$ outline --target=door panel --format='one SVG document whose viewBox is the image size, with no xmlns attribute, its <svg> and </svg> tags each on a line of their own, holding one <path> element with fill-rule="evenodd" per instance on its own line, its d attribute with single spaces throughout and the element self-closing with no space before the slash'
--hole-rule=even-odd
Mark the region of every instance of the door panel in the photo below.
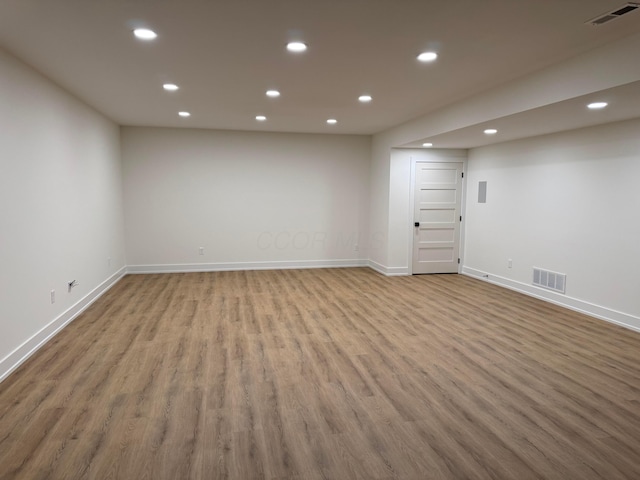
<svg viewBox="0 0 640 480">
<path fill-rule="evenodd" d="M 423 243 L 440 242 L 446 242 L 450 243 L 454 241 L 454 230 L 447 228 L 432 228 L 426 229 L 420 229 L 418 235 L 419 242 Z"/>
<path fill-rule="evenodd" d="M 429 163 L 417 162 L 415 169 L 414 210 L 414 221 L 420 225 L 414 228 L 412 270 L 414 274 L 429 273 L 458 273 L 458 266 L 460 231 L 460 217 L 462 186 L 462 162 L 450 163 Z"/>
<path fill-rule="evenodd" d="M 453 253 L 451 248 L 447 247 L 436 247 L 434 248 L 424 248 L 420 250 L 419 255 L 420 255 L 419 260 L 421 262 L 450 262 L 454 259 L 452 257 Z"/>
<path fill-rule="evenodd" d="M 456 213 L 455 208 L 436 208 L 428 209 L 422 206 L 419 212 L 418 221 L 422 223 L 429 224 L 442 223 L 448 225 L 454 222 Z M 429 202 L 421 202 L 421 205 L 425 206 Z"/>
<path fill-rule="evenodd" d="M 423 190 L 419 192 L 420 198 L 420 202 L 423 203 L 446 204 L 455 203 L 456 196 L 456 192 L 451 190 Z"/>
</svg>

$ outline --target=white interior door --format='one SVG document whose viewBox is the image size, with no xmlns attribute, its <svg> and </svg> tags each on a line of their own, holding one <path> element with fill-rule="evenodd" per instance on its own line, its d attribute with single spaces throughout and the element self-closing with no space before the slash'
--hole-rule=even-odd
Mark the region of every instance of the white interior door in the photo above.
<svg viewBox="0 0 640 480">
<path fill-rule="evenodd" d="M 433 163 L 417 162 L 415 168 L 413 248 L 412 269 L 412 274 L 441 273 L 457 273 L 459 256 L 463 163 Z"/>
</svg>

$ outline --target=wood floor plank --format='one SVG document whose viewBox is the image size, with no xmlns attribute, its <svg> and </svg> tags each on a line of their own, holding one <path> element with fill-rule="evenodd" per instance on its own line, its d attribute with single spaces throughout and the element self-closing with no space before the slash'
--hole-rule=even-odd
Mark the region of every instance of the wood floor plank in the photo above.
<svg viewBox="0 0 640 480">
<path fill-rule="evenodd" d="M 0 385 L 0 479 L 337 479 L 510 479 L 607 480 L 640 478 L 640 334 L 510 291 L 459 275 L 385 277 L 366 268 L 127 275 Z"/>
</svg>

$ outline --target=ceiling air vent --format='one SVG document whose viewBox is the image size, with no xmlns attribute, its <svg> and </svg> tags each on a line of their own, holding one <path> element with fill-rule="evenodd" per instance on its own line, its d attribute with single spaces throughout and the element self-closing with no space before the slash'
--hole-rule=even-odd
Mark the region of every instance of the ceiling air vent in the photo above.
<svg viewBox="0 0 640 480">
<path fill-rule="evenodd" d="M 601 25 L 618 18 L 639 8 L 640 7 L 640 3 L 627 3 L 613 11 L 600 15 L 586 22 L 586 24 L 597 26 Z"/>
</svg>

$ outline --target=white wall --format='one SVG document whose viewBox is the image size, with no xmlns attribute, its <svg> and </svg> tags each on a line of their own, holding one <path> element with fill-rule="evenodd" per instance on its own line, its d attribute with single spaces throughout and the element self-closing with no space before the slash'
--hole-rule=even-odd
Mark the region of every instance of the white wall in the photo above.
<svg viewBox="0 0 640 480">
<path fill-rule="evenodd" d="M 497 282 L 542 295 L 553 300 L 640 328 L 640 254 L 640 190 L 638 186 L 640 171 L 640 120 L 633 120 L 475 149 L 469 151 L 465 271 L 476 274 L 487 273 Z M 566 297 L 530 287 L 533 266 L 567 274 Z M 477 204 L 478 181 L 487 181 L 487 204 Z M 507 258 L 513 258 L 513 269 L 507 268 Z"/>
<path fill-rule="evenodd" d="M 396 235 L 390 228 L 405 221 L 405 208 L 394 208 L 393 204 L 399 205 L 397 195 L 404 195 L 403 187 L 397 188 L 398 176 L 392 172 L 394 160 L 392 154 L 393 148 L 431 136 L 481 123 L 594 92 L 640 80 L 640 62 L 630 62 L 640 47 L 640 34 L 636 34 L 522 78 L 506 83 L 481 94 L 466 99 L 377 134 L 373 137 L 372 177 L 377 183 L 372 192 L 372 230 L 386 240 L 374 257 L 384 264 L 388 271 L 400 271 L 407 265 L 403 250 L 406 243 L 402 235 Z M 378 191 L 389 196 L 389 206 L 380 208 L 373 197 Z"/>
<path fill-rule="evenodd" d="M 126 220 L 127 262 L 138 271 L 271 267 L 329 265 L 363 263 L 367 257 L 369 208 L 370 152 L 370 136 L 316 135 L 122 127 Z M 199 255 L 199 247 L 204 247 L 205 255 Z"/>
<path fill-rule="evenodd" d="M 0 50 L 0 332 L 0 379 L 4 377 L 28 352 L 69 319 L 93 296 L 99 293 L 101 283 L 113 281 L 125 264 L 120 160 L 118 127 L 8 54 Z M 67 282 L 75 279 L 80 283 L 71 293 L 67 293 Z M 56 303 L 51 305 L 49 292 L 56 289 Z"/>
<path fill-rule="evenodd" d="M 387 273 L 388 257 L 388 230 L 389 208 L 389 150 L 386 144 L 379 145 L 374 136 L 372 143 L 370 180 L 369 217 L 370 238 L 369 259 L 371 266 L 382 273 Z"/>
</svg>

